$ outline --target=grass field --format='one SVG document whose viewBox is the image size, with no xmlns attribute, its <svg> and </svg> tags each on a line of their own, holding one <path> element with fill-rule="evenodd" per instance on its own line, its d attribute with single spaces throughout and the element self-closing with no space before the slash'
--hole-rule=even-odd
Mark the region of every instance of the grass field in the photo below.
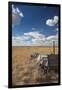
<svg viewBox="0 0 62 90">
<path fill-rule="evenodd" d="M 30 57 L 31 54 L 37 52 L 43 55 L 44 53 L 46 55 L 54 53 L 53 52 L 53 48 L 51 47 L 12 47 L 12 85 L 22 85 L 37 84 L 41 84 L 49 82 L 57 82 L 58 78 L 58 74 L 57 74 L 52 71 L 49 73 L 47 74 L 49 75 L 44 75 L 43 69 L 42 71 L 41 68 L 36 64 L 35 60 L 31 60 Z M 55 54 L 58 54 L 58 47 L 55 47 Z"/>
</svg>

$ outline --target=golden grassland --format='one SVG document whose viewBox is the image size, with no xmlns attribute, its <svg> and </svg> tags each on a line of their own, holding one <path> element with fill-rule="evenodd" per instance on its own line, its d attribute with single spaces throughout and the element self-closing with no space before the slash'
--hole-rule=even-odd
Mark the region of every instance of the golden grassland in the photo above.
<svg viewBox="0 0 62 90">
<path fill-rule="evenodd" d="M 37 52 L 43 55 L 44 54 L 49 55 L 47 54 L 52 54 L 53 52 L 53 47 L 39 47 L 41 46 L 37 47 L 38 46 L 34 47 L 35 46 L 30 47 L 26 46 L 28 47 L 12 47 L 12 84 L 15 85 L 22 85 L 37 84 L 41 84 L 46 83 L 49 79 L 51 82 L 51 80 L 55 81 L 56 80 L 57 82 L 58 76 L 59 75 L 55 74 L 52 70 L 50 74 L 49 72 L 47 76 L 45 75 L 44 74 L 43 70 L 41 70 L 41 68 L 36 64 L 35 60 L 31 60 L 30 57 L 31 54 Z M 58 54 L 58 47 L 55 47 L 55 54 Z"/>
</svg>

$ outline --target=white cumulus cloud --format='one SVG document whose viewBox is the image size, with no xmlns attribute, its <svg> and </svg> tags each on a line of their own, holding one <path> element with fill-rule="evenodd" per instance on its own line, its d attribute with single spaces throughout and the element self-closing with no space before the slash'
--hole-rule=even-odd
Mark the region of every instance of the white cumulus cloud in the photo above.
<svg viewBox="0 0 62 90">
<path fill-rule="evenodd" d="M 28 41 L 26 40 L 29 40 L 30 37 L 22 35 L 23 36 L 12 36 L 12 45 L 15 46 L 22 46 L 27 45 Z"/>
<path fill-rule="evenodd" d="M 33 38 L 34 39 L 41 39 L 45 38 L 45 35 L 41 34 L 37 31 L 32 32 L 24 33 L 25 36 L 29 36 Z"/>
<path fill-rule="evenodd" d="M 50 26 L 54 26 L 54 25 L 58 24 L 58 18 L 59 20 L 58 16 L 55 16 L 51 19 L 46 20 L 46 25 Z"/>
<path fill-rule="evenodd" d="M 50 35 L 52 36 L 48 36 L 47 39 L 48 40 L 54 41 L 58 41 L 58 35 Z"/>
<path fill-rule="evenodd" d="M 55 41 L 55 46 L 58 46 L 58 34 L 54 35 L 51 35 L 47 37 L 44 35 L 36 31 L 37 32 L 29 32 L 25 33 L 21 36 L 13 36 L 12 39 L 12 45 L 15 46 L 52 46 L 53 45 L 53 41 Z"/>
<path fill-rule="evenodd" d="M 19 24 L 19 23 L 22 17 L 23 18 L 24 17 L 23 13 L 19 10 L 19 8 L 14 6 L 13 4 L 12 7 L 12 25 L 14 25 Z"/>
</svg>

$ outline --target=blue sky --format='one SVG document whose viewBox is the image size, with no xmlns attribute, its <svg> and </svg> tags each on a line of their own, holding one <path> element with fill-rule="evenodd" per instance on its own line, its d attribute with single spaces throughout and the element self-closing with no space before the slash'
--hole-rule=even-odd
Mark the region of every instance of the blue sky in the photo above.
<svg viewBox="0 0 62 90">
<path fill-rule="evenodd" d="M 59 18 L 58 13 L 59 15 L 59 11 L 58 7 L 54 7 L 42 6 L 30 6 L 17 4 L 13 4 L 12 7 L 12 45 L 15 46 L 51 46 L 53 41 L 57 42 L 56 43 L 56 47 L 58 44 L 58 30 L 59 32 L 58 27 L 58 22 Z"/>
</svg>

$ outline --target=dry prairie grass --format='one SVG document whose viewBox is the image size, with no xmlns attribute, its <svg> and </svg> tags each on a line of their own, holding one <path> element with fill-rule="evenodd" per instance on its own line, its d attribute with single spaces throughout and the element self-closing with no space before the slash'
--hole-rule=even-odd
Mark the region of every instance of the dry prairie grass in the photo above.
<svg viewBox="0 0 62 90">
<path fill-rule="evenodd" d="M 40 69 L 40 68 L 35 61 L 36 60 L 30 60 L 30 55 L 35 52 L 37 52 L 41 54 L 49 54 L 53 53 L 53 48 L 51 47 L 13 47 L 12 50 L 12 84 L 15 85 L 22 85 L 37 84 L 42 84 L 43 82 L 46 83 L 46 81 L 51 80 L 49 81 L 53 80 L 53 81 L 58 79 L 58 74 L 57 76 L 54 72 L 52 73 L 48 73 L 47 77 L 45 74 L 44 76 L 43 70 Z M 56 55 L 58 53 L 58 49 L 56 46 L 55 51 Z"/>
</svg>

